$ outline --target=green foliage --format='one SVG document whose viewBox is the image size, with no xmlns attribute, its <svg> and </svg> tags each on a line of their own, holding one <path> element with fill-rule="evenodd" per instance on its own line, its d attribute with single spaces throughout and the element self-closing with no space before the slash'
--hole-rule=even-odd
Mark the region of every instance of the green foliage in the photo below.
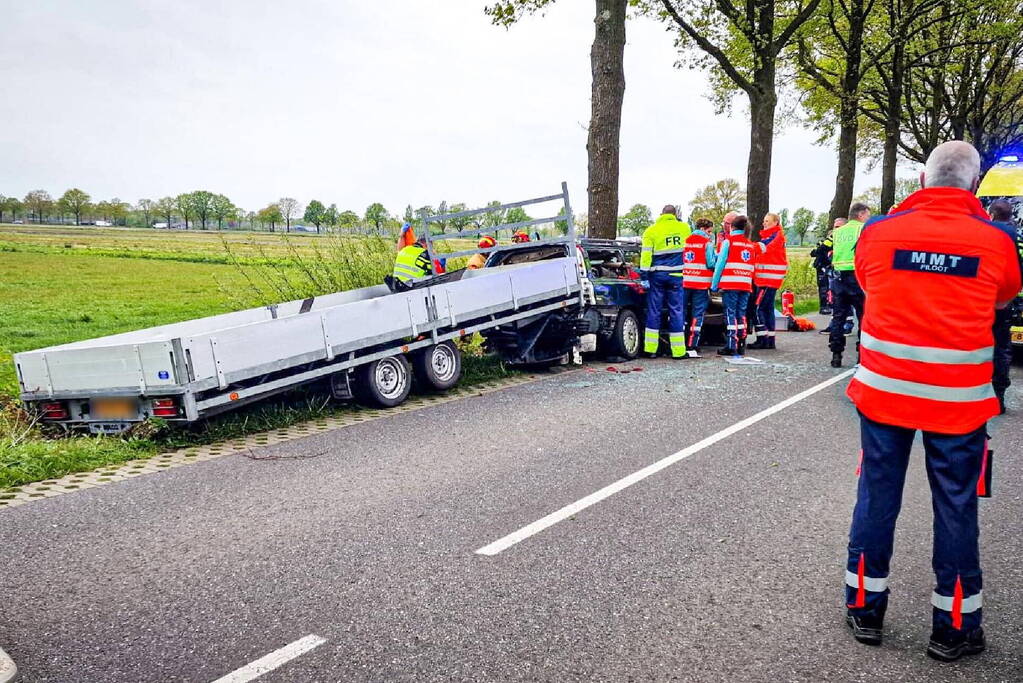
<svg viewBox="0 0 1023 683">
<path fill-rule="evenodd" d="M 358 225 L 360 219 L 359 218 L 358 214 L 350 210 L 344 210 L 338 216 L 338 220 L 337 222 L 340 227 L 347 228 L 352 228 Z"/>
<path fill-rule="evenodd" d="M 323 213 L 323 224 L 329 227 L 336 227 L 338 224 L 340 215 L 336 205 L 332 203 Z"/>
<path fill-rule="evenodd" d="M 76 224 L 80 224 L 82 214 L 87 211 L 92 197 L 79 188 L 73 188 L 66 191 L 58 201 L 62 206 L 65 211 L 74 215 L 76 220 Z"/>
<path fill-rule="evenodd" d="M 894 200 L 896 205 L 903 201 L 906 197 L 920 189 L 920 184 L 918 179 L 912 178 L 898 178 L 895 184 L 895 198 Z M 881 186 L 873 186 L 853 198 L 853 202 L 862 202 L 867 204 L 875 214 L 879 211 L 881 192 Z"/>
<path fill-rule="evenodd" d="M 49 193 L 44 190 L 34 190 L 27 193 L 24 199 L 24 205 L 30 212 L 35 214 L 39 223 L 43 222 L 44 216 L 50 212 L 53 208 L 54 203 Z"/>
<path fill-rule="evenodd" d="M 832 225 L 828 211 L 817 214 L 814 220 L 813 227 L 813 236 L 819 240 L 827 236 L 832 231 Z"/>
<path fill-rule="evenodd" d="M 727 213 L 731 211 L 742 213 L 745 209 L 745 191 L 737 180 L 726 178 L 699 189 L 690 202 L 691 211 L 694 218 L 708 218 L 716 225 L 720 224 Z"/>
<path fill-rule="evenodd" d="M 505 0 L 500 2 L 496 2 L 485 7 L 484 12 L 491 18 L 493 25 L 508 27 L 515 23 L 524 16 L 540 12 L 555 2 L 555 0 Z"/>
<path fill-rule="evenodd" d="M 510 224 L 530 221 L 533 218 L 521 207 L 514 207 L 506 212 L 504 222 Z"/>
<path fill-rule="evenodd" d="M 218 224 L 218 229 L 223 229 L 223 222 L 232 220 L 238 217 L 239 209 L 231 202 L 229 198 L 221 194 L 212 195 L 210 210 L 211 217 L 216 219 Z"/>
<path fill-rule="evenodd" d="M 320 227 L 325 221 L 326 207 L 319 201 L 314 199 L 309 202 L 306 208 L 303 218 L 306 222 L 312 223 L 320 233 Z"/>
<path fill-rule="evenodd" d="M 389 213 L 381 203 L 377 202 L 367 207 L 365 214 L 365 220 L 367 224 L 372 224 L 379 233 L 389 217 Z"/>
<path fill-rule="evenodd" d="M 623 215 L 618 218 L 618 235 L 639 235 L 649 226 L 653 223 L 651 208 L 643 204 L 635 204 Z"/>
<path fill-rule="evenodd" d="M 788 226 L 790 234 L 795 236 L 797 244 L 803 244 L 814 223 L 814 213 L 809 209 L 800 206 L 792 215 L 791 222 Z"/>
</svg>

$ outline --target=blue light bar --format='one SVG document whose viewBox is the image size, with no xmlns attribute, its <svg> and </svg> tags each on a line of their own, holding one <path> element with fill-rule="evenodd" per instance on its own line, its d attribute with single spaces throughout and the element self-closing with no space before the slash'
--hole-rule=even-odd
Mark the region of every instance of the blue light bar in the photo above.
<svg viewBox="0 0 1023 683">
<path fill-rule="evenodd" d="M 1015 154 L 1011 154 L 1009 155 L 1000 156 L 999 161 L 1002 162 L 1020 162 L 1020 156 Z"/>
</svg>

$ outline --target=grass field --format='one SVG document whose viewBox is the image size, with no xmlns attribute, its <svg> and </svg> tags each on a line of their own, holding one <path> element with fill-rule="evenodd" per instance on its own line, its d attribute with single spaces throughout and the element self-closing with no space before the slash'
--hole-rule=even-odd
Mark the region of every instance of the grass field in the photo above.
<svg viewBox="0 0 1023 683">
<path fill-rule="evenodd" d="M 169 430 L 141 433 L 125 438 L 44 435 L 19 408 L 17 380 L 11 359 L 12 353 L 225 312 L 269 300 L 299 298 L 315 288 L 328 291 L 379 282 L 394 256 L 388 239 L 375 244 L 369 238 L 279 234 L 0 225 L 0 496 L 3 489 L 152 454 L 168 448 L 215 441 L 243 434 L 287 425 L 327 413 L 356 409 L 328 402 L 322 388 L 311 387 L 211 420 L 195 430 Z M 787 286 L 796 291 L 798 313 L 816 306 L 815 279 L 807 259 L 795 252 Z M 501 364 L 487 358 L 465 357 L 465 383 L 496 378 L 507 373 Z"/>
</svg>

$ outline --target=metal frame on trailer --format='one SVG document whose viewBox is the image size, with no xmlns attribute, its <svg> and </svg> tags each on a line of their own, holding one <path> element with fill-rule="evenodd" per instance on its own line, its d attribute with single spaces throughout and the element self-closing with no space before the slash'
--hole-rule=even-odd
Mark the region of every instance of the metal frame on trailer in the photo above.
<svg viewBox="0 0 1023 683">
<path fill-rule="evenodd" d="M 499 245 L 487 248 L 475 248 L 451 253 L 439 254 L 434 250 L 433 243 L 446 240 L 459 239 L 475 236 L 490 235 L 498 240 L 500 231 L 514 231 L 520 228 L 551 223 L 555 224 L 563 220 L 567 222 L 567 231 L 565 235 L 554 238 L 529 242 L 531 246 L 553 244 L 576 243 L 576 231 L 566 182 L 561 182 L 562 192 L 558 194 L 489 207 L 452 213 L 430 215 L 425 211 L 420 211 L 420 223 L 431 263 L 440 256 L 451 258 L 481 254 L 516 248 L 516 245 Z M 464 218 L 533 205 L 551 202 L 562 199 L 564 215 L 533 219 L 526 221 L 511 223 L 505 223 L 490 227 L 479 226 L 450 233 L 431 234 L 431 224 L 456 218 Z"/>
</svg>

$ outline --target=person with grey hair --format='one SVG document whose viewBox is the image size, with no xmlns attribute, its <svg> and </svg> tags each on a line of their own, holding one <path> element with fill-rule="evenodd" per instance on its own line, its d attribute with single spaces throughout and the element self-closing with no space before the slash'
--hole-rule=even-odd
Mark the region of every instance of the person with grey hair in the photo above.
<svg viewBox="0 0 1023 683">
<path fill-rule="evenodd" d="M 980 158 L 973 146 L 959 141 L 941 144 L 929 156 L 918 190 L 887 215 L 873 220 L 863 229 L 855 248 L 855 272 L 866 299 L 862 323 L 861 362 L 846 391 L 860 413 L 862 456 L 856 503 L 852 516 L 845 576 L 846 620 L 857 642 L 880 645 L 889 594 L 889 568 L 910 454 L 917 430 L 921 431 L 934 516 L 932 630 L 926 654 L 943 662 L 982 652 L 987 647 L 982 624 L 983 592 L 978 543 L 978 497 L 989 494 L 991 465 L 985 423 L 999 413 L 999 403 L 992 387 L 993 311 L 1008 304 L 1020 290 L 1021 276 L 1013 235 L 990 220 L 974 193 L 979 182 Z"/>
<path fill-rule="evenodd" d="M 855 312 L 857 323 L 862 325 L 864 297 L 855 273 L 855 247 L 865 223 L 870 217 L 870 208 L 860 201 L 851 205 L 848 220 L 843 225 L 836 227 L 833 233 L 833 252 L 832 265 L 834 273 L 830 284 L 833 298 L 832 322 L 829 328 L 829 347 L 832 352 L 831 366 L 837 368 L 842 366 L 842 359 L 846 344 L 845 335 L 845 325 L 850 316 Z"/>
</svg>

